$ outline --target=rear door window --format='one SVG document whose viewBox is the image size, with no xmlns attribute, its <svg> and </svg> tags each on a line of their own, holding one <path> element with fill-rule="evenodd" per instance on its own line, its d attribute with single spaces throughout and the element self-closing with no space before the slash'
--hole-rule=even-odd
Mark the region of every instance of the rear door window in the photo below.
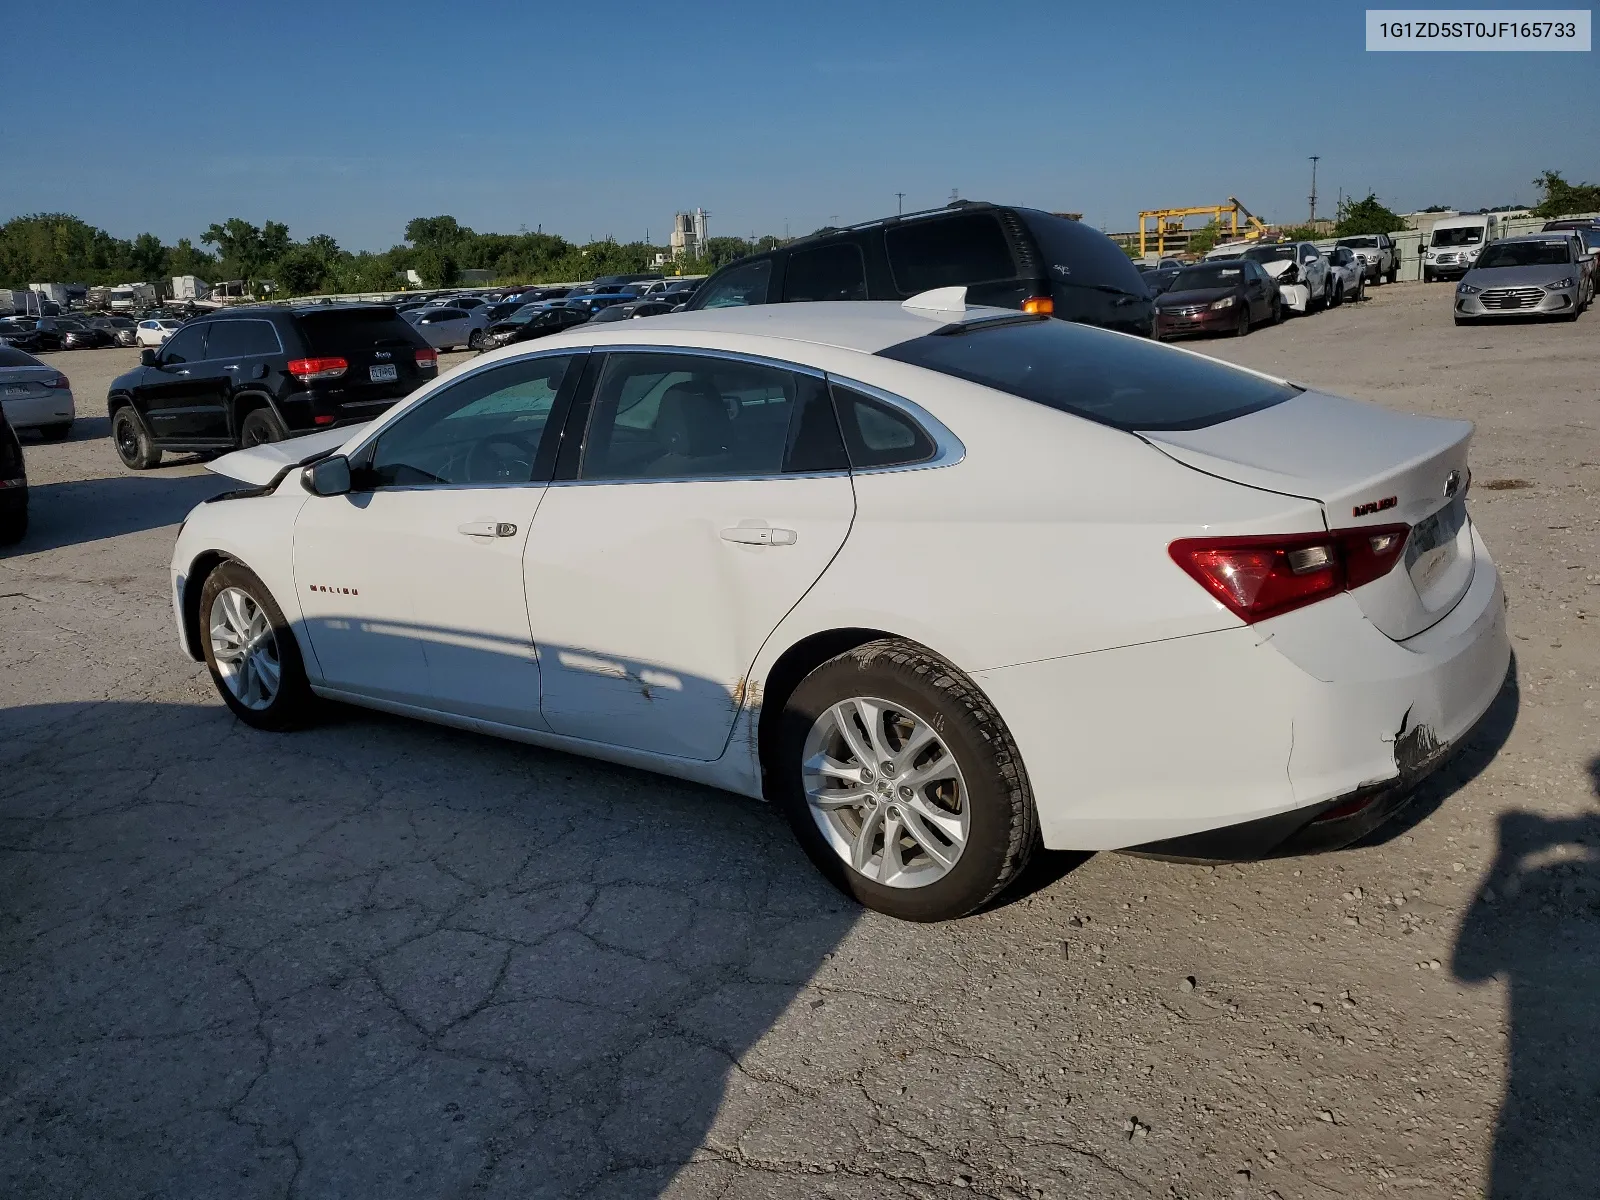
<svg viewBox="0 0 1600 1200">
<path fill-rule="evenodd" d="M 789 259 L 785 278 L 784 299 L 790 302 L 813 301 L 851 301 L 868 299 L 864 260 L 860 247 L 851 242 L 839 242 L 832 244 L 794 252 Z"/>
<path fill-rule="evenodd" d="M 925 462 L 934 456 L 937 448 L 930 436 L 906 414 L 872 397 L 834 382 L 831 387 L 838 419 L 852 468 L 859 470 Z"/>
<path fill-rule="evenodd" d="M 887 228 L 885 239 L 891 269 L 897 288 L 909 295 L 941 287 L 976 284 L 1014 278 L 1017 273 L 1011 250 L 998 220 L 989 212 L 921 219 Z"/>
<path fill-rule="evenodd" d="M 1281 403 L 1300 393 L 1298 389 L 1224 364 L 1154 343 L 1049 318 L 980 325 L 949 334 L 926 335 L 882 350 L 879 355 L 973 382 L 1100 423 L 1127 430 L 1183 430 L 1203 428 Z"/>
<path fill-rule="evenodd" d="M 226 359 L 277 354 L 280 350 L 276 334 L 270 322 L 254 320 L 235 320 L 213 322 L 208 343 L 208 358 Z"/>
</svg>

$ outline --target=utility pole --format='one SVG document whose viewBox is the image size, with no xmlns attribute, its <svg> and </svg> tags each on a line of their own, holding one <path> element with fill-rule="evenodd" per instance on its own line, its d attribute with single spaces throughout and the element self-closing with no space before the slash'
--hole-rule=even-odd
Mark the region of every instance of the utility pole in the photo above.
<svg viewBox="0 0 1600 1200">
<path fill-rule="evenodd" d="M 953 187 L 951 190 L 949 204 L 954 204 L 959 198 L 959 192 L 957 188 Z"/>
<path fill-rule="evenodd" d="M 903 214 L 903 201 L 905 194 L 904 192 L 896 192 L 895 194 L 897 198 L 897 215 Z"/>
<path fill-rule="evenodd" d="M 1316 186 L 1316 178 L 1317 164 L 1321 156 L 1314 155 L 1309 157 L 1312 165 L 1311 188 L 1309 199 L 1310 207 L 1310 213 L 1309 222 L 1314 223 L 1316 219 L 1316 201 L 1317 197 Z"/>
</svg>

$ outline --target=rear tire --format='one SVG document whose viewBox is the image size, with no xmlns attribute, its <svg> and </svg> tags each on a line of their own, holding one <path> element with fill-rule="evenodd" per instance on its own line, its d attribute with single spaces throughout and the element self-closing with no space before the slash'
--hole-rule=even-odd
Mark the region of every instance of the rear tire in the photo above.
<svg viewBox="0 0 1600 1200">
<path fill-rule="evenodd" d="M 1342 280 L 1333 283 L 1329 299 L 1325 303 L 1325 307 L 1330 308 L 1336 308 L 1342 305 L 1344 298 L 1344 289 Z"/>
<path fill-rule="evenodd" d="M 132 470 L 146 470 L 156 467 L 161 461 L 161 450 L 153 445 L 148 434 L 129 406 L 123 406 L 117 410 L 112 419 L 112 438 L 119 458 L 126 467 Z"/>
<path fill-rule="evenodd" d="M 932 652 L 896 638 L 871 642 L 825 662 L 802 681 L 784 705 L 773 772 L 777 800 L 811 862 L 839 889 L 870 908 L 907 921 L 941 921 L 968 914 L 996 897 L 1022 871 L 1038 840 L 1037 814 L 1021 756 L 998 713 L 974 683 Z M 855 854 L 860 868 L 844 857 Z"/>
<path fill-rule="evenodd" d="M 294 635 L 269 590 L 249 569 L 236 562 L 225 562 L 212 571 L 202 584 L 199 608 L 199 635 L 207 668 L 222 700 L 241 721 L 263 730 L 282 731 L 302 727 L 314 717 L 317 701 L 310 687 Z"/>
<path fill-rule="evenodd" d="M 24 506 L 18 510 L 0 515 L 0 545 L 13 545 L 21 541 L 26 534 L 28 527 L 28 508 Z"/>
<path fill-rule="evenodd" d="M 287 432 L 271 408 L 261 407 L 248 412 L 240 426 L 239 439 L 240 448 L 244 448 L 281 441 L 287 436 Z"/>
<path fill-rule="evenodd" d="M 43 440 L 52 442 L 65 440 L 69 436 L 73 422 L 67 421 L 39 427 L 38 432 Z"/>
</svg>

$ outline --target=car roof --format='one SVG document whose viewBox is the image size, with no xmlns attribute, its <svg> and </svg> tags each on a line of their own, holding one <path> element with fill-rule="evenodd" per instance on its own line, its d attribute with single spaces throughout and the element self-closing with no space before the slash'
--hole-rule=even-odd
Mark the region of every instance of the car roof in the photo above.
<svg viewBox="0 0 1600 1200">
<path fill-rule="evenodd" d="M 1575 229 L 1556 229 L 1504 237 L 1494 239 L 1495 243 L 1520 242 L 1543 242 L 1566 235 L 1573 236 L 1577 235 L 1580 231 Z"/>
<path fill-rule="evenodd" d="M 964 313 L 908 310 L 900 303 L 890 300 L 742 306 L 663 314 L 649 323 L 649 338 L 670 346 L 677 335 L 757 337 L 825 346 L 873 354 L 891 346 L 926 335 L 954 323 L 996 318 L 1017 318 L 1022 315 L 1011 309 L 968 306 Z M 641 336 L 637 326 L 624 325 L 619 329 L 585 324 L 559 336 L 561 345 L 599 345 L 609 342 L 637 341 Z"/>
</svg>

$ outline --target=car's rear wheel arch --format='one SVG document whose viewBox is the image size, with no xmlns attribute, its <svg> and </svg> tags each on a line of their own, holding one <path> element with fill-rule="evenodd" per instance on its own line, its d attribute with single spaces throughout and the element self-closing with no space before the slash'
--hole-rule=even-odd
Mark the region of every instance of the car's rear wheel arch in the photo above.
<svg viewBox="0 0 1600 1200">
<path fill-rule="evenodd" d="M 252 412 L 262 409 L 266 409 L 272 412 L 280 427 L 287 431 L 288 427 L 270 396 L 261 391 L 247 390 L 235 395 L 232 402 L 232 431 L 234 439 L 238 440 L 245 420 Z"/>
<path fill-rule="evenodd" d="M 779 656 L 763 679 L 758 715 L 757 744 L 764 793 L 766 793 L 776 763 L 783 710 L 794 690 L 815 669 L 836 656 L 871 642 L 896 635 L 877 629 L 851 627 L 827 630 L 811 634 L 792 645 Z"/>
</svg>

